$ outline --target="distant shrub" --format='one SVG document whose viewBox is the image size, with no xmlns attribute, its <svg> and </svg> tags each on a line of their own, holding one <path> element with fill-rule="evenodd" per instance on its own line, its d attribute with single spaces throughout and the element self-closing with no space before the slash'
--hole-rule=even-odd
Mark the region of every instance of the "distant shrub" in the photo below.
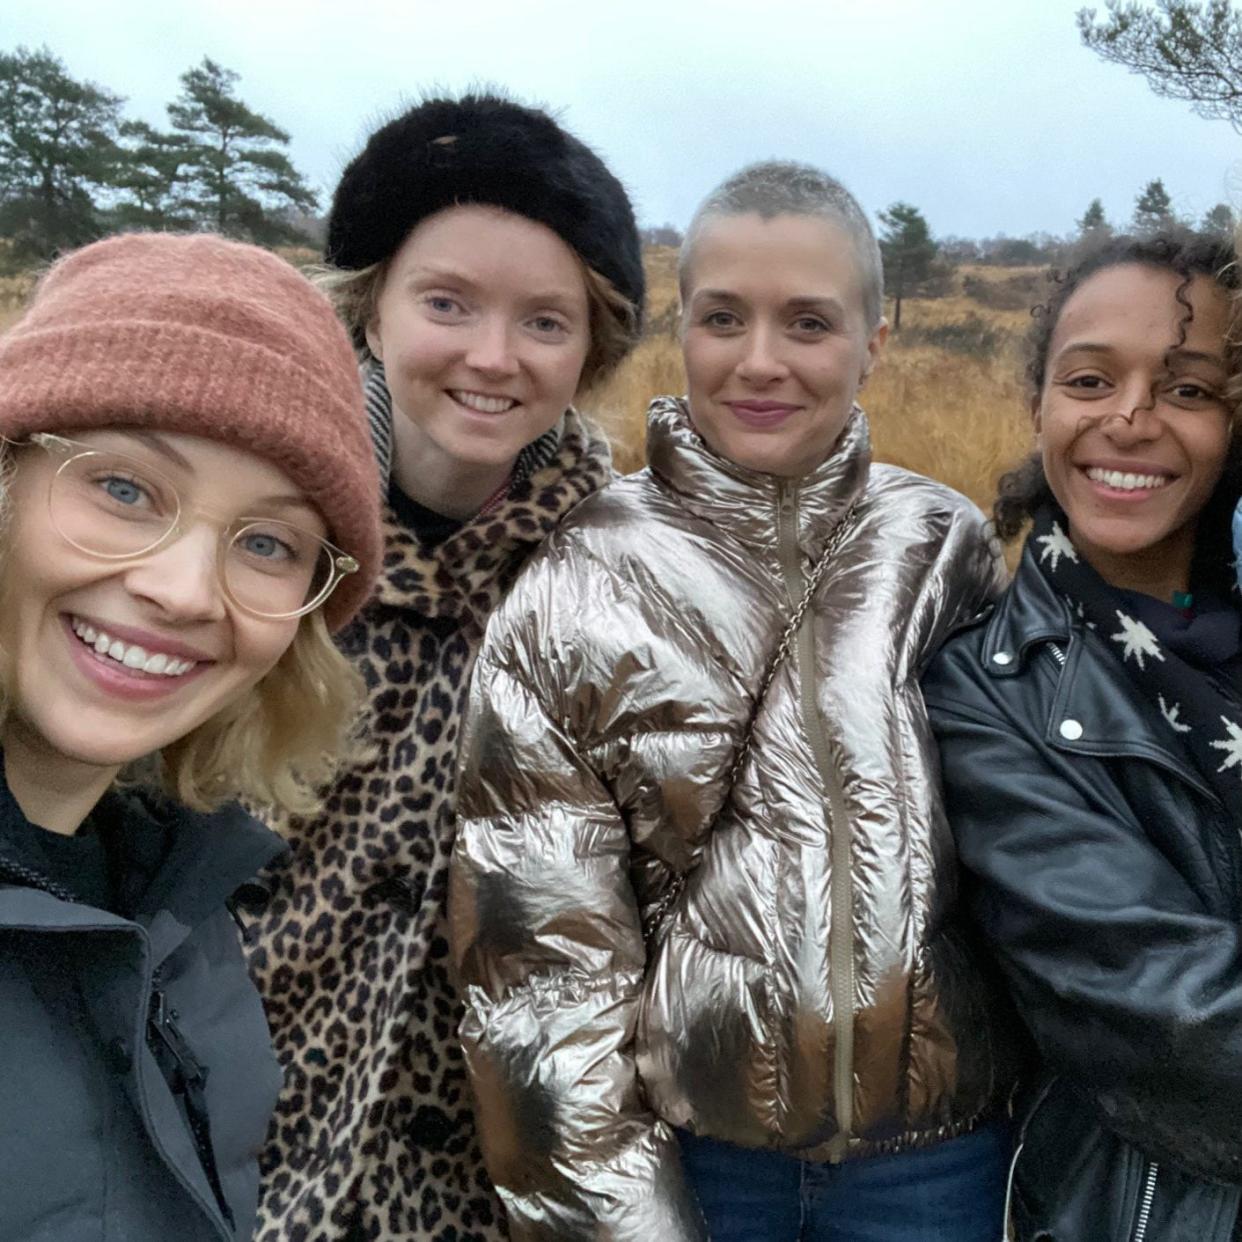
<svg viewBox="0 0 1242 1242">
<path fill-rule="evenodd" d="M 1010 342 L 1010 333 L 973 313 L 961 319 L 941 323 L 907 326 L 894 340 L 904 347 L 925 346 L 941 349 L 948 352 L 982 359 L 995 356 Z"/>
<path fill-rule="evenodd" d="M 1032 272 L 994 280 L 968 275 L 963 278 L 963 292 L 969 298 L 987 308 L 1001 310 L 1025 310 L 1039 303 L 1046 295 L 1044 286 L 1046 282 L 1040 273 Z"/>
<path fill-rule="evenodd" d="M 928 275 L 918 288 L 918 295 L 926 299 L 938 299 L 953 296 L 956 291 L 956 269 L 953 263 L 947 260 L 940 254 L 930 263 Z"/>
<path fill-rule="evenodd" d="M 662 311 L 649 313 L 644 326 L 644 337 L 649 338 L 663 336 L 676 338 L 679 330 L 680 318 L 677 303 L 669 303 Z"/>
</svg>

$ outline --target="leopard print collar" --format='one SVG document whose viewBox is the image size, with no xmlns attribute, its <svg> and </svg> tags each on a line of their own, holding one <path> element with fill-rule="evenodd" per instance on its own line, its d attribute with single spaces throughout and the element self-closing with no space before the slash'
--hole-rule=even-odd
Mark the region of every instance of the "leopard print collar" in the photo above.
<svg viewBox="0 0 1242 1242">
<path fill-rule="evenodd" d="M 383 606 L 412 611 L 425 617 L 453 619 L 482 631 L 490 614 L 506 592 L 527 554 L 552 530 L 577 503 L 607 483 L 612 476 L 609 448 L 599 433 L 571 407 L 564 416 L 559 443 L 550 458 L 524 478 L 516 478 L 501 504 L 467 522 L 459 531 L 435 547 L 424 544 L 398 520 L 390 508 L 384 508 L 385 561 L 374 600 Z"/>
</svg>

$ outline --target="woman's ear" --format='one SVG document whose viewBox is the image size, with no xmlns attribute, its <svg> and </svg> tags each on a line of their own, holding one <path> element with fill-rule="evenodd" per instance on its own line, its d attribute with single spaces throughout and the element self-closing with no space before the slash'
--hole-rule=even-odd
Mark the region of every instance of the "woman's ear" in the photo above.
<svg viewBox="0 0 1242 1242">
<path fill-rule="evenodd" d="M 382 350 L 382 339 L 379 332 L 379 325 L 378 314 L 367 323 L 364 334 L 369 349 L 373 357 L 382 363 L 383 359 Z"/>
<path fill-rule="evenodd" d="M 861 389 L 872 372 L 889 335 L 890 327 L 886 317 L 881 317 L 872 332 L 867 344 L 867 355 L 859 378 L 858 387 Z"/>
</svg>

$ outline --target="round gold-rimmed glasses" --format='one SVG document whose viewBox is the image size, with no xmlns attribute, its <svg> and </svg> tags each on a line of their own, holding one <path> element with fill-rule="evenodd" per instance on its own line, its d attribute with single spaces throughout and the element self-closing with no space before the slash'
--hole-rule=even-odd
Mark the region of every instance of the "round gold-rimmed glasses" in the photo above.
<svg viewBox="0 0 1242 1242">
<path fill-rule="evenodd" d="M 313 532 L 279 519 L 244 516 L 225 522 L 209 510 L 184 507 L 176 485 L 157 468 L 121 452 L 49 433 L 34 433 L 28 438 L 59 463 L 49 483 L 47 502 L 52 526 L 70 545 L 87 554 L 105 560 L 132 560 L 151 554 L 183 535 L 191 518 L 209 518 L 220 530 L 220 552 L 217 563 L 222 589 L 233 604 L 258 617 L 284 620 L 305 615 L 324 603 L 342 578 L 359 570 L 356 559 Z"/>
</svg>

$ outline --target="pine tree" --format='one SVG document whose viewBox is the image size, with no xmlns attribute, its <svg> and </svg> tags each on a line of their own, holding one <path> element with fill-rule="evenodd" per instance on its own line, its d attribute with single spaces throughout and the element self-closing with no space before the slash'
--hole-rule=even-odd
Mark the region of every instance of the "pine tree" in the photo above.
<svg viewBox="0 0 1242 1242">
<path fill-rule="evenodd" d="M 1187 101 L 1198 115 L 1210 119 L 1224 119 L 1242 133 L 1242 15 L 1226 0 L 1209 0 L 1205 3 L 1191 3 L 1184 0 L 1157 0 L 1154 5 L 1107 0 L 1107 18 L 1097 26 L 1095 9 L 1081 9 L 1076 16 L 1083 42 L 1103 58 L 1143 76 L 1153 91 L 1160 96 Z"/>
<path fill-rule="evenodd" d="M 1161 179 L 1155 179 L 1147 184 L 1136 200 L 1133 216 L 1133 229 L 1141 236 L 1148 236 L 1170 227 L 1176 223 L 1172 208 L 1172 201 Z"/>
<path fill-rule="evenodd" d="M 289 135 L 270 119 L 250 109 L 234 94 L 239 75 L 205 57 L 201 65 L 182 74 L 182 94 L 167 108 L 174 130 L 188 141 L 187 157 L 183 167 L 186 209 L 197 222 L 222 233 L 269 245 L 298 237 L 284 215 L 294 210 L 313 211 L 318 199 L 280 147 L 288 145 Z"/>
<path fill-rule="evenodd" d="M 1081 236 L 1097 237 L 1110 235 L 1112 231 L 1111 226 L 1107 220 L 1101 200 L 1097 197 L 1090 201 L 1084 215 L 1076 222 Z"/>
<path fill-rule="evenodd" d="M 884 226 L 878 239 L 883 258 L 885 287 L 894 300 L 893 331 L 900 330 L 902 299 L 915 293 L 919 285 L 929 277 L 939 248 L 931 236 L 928 224 L 918 209 L 903 202 L 895 202 L 885 211 L 880 211 L 877 216 Z"/>
<path fill-rule="evenodd" d="M 191 156 L 193 143 L 183 135 L 161 132 L 142 121 L 125 121 L 120 124 L 121 148 L 114 184 L 123 196 L 113 210 L 114 221 L 121 227 L 165 230 L 192 227 L 192 220 L 185 200 L 185 167 Z"/>
<path fill-rule="evenodd" d="M 1201 227 L 1204 232 L 1222 236 L 1228 238 L 1232 238 L 1238 223 L 1234 210 L 1227 203 L 1218 203 L 1204 215 Z"/>
<path fill-rule="evenodd" d="M 62 61 L 45 48 L 33 52 L 21 46 L 11 53 L 0 53 L 0 231 L 9 238 L 13 255 L 21 261 L 46 258 L 95 238 L 101 230 L 93 193 L 109 184 L 115 170 L 117 130 L 122 98 L 95 84 L 73 79 Z"/>
</svg>

